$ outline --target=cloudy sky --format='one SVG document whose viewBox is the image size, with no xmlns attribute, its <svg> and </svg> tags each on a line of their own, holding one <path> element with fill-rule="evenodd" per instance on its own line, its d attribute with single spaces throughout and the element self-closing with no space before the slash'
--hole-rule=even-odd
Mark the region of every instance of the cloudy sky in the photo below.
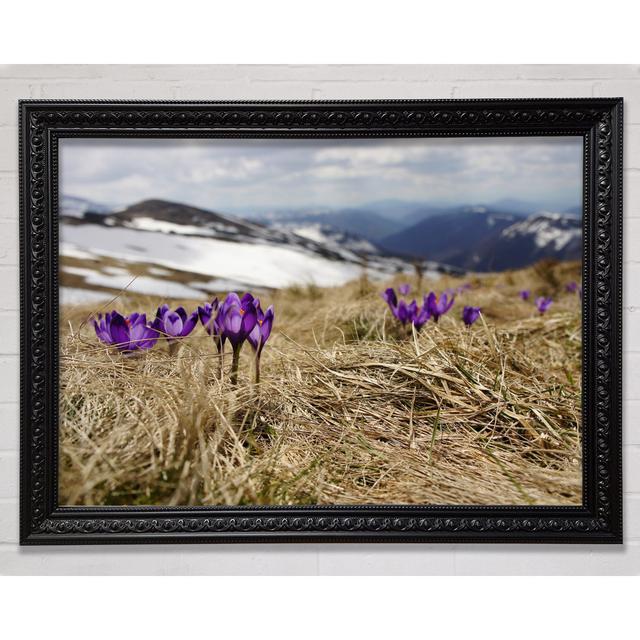
<svg viewBox="0 0 640 640">
<path fill-rule="evenodd" d="M 394 199 L 445 204 L 474 204 L 491 203 L 504 198 L 514 198 L 531 202 L 540 208 L 560 210 L 581 203 L 582 141 L 579 137 L 532 138 L 425 139 L 227 139 L 181 140 L 65 139 L 60 144 L 62 194 L 86 198 L 104 204 L 119 206 L 150 198 L 174 200 L 214 210 L 248 214 L 278 209 L 356 206 L 379 200 Z"/>
</svg>

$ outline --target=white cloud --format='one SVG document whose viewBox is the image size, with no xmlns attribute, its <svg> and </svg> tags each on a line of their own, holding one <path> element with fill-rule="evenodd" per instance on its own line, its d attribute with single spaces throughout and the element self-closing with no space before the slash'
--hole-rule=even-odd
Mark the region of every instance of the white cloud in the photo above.
<svg viewBox="0 0 640 640">
<path fill-rule="evenodd" d="M 578 203 L 581 197 L 582 145 L 580 138 L 531 138 L 517 138 L 257 139 L 153 139 L 68 139 L 61 142 L 61 187 L 64 192 L 110 204 L 129 203 L 151 197 L 178 200 L 214 209 L 250 211 L 258 208 L 310 206 L 351 206 L 378 199 L 429 200 L 487 202 L 507 197 L 538 201 L 547 208 L 555 201 L 567 204 Z"/>
</svg>

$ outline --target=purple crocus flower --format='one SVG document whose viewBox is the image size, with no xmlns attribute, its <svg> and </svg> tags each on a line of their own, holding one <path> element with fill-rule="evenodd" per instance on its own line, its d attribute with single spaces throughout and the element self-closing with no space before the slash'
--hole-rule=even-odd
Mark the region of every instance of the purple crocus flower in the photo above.
<svg viewBox="0 0 640 640">
<path fill-rule="evenodd" d="M 182 306 L 178 307 L 173 312 L 166 303 L 157 308 L 157 313 L 152 325 L 158 333 L 160 337 L 164 337 L 167 341 L 170 354 L 173 354 L 177 345 L 176 340 L 180 338 L 185 337 L 192 332 L 197 322 L 198 316 L 198 312 L 194 311 L 189 316 Z"/>
<path fill-rule="evenodd" d="M 537 309 L 542 316 L 549 308 L 553 302 L 550 297 L 538 297 L 535 302 Z"/>
<path fill-rule="evenodd" d="M 431 316 L 431 312 L 426 304 L 421 309 L 415 299 L 409 303 L 404 300 L 399 301 L 393 288 L 388 288 L 381 294 L 383 298 L 388 305 L 393 315 L 403 326 L 410 322 L 418 331 L 426 323 Z M 410 291 L 409 285 L 402 285 L 398 290 Z"/>
<path fill-rule="evenodd" d="M 438 298 L 434 292 L 430 292 L 429 295 L 424 297 L 424 304 L 428 309 L 435 322 L 437 323 L 440 317 L 449 311 L 453 304 L 456 296 L 444 293 Z"/>
<path fill-rule="evenodd" d="M 413 326 L 419 331 L 422 327 L 429 319 L 431 316 L 428 306 L 425 303 L 421 308 L 417 308 L 416 312 L 414 313 L 413 320 Z"/>
<path fill-rule="evenodd" d="M 412 312 L 405 300 L 399 300 L 399 301 L 393 288 L 388 288 L 381 294 L 382 297 L 388 305 L 394 317 L 400 321 L 403 325 L 412 320 Z"/>
<path fill-rule="evenodd" d="M 124 354 L 130 354 L 136 351 L 147 350 L 154 346 L 158 338 L 158 334 L 154 327 L 147 324 L 146 314 L 133 313 L 128 316 L 124 316 L 114 310 L 103 317 L 100 313 L 97 320 L 93 320 L 94 329 L 99 340 L 105 344 L 114 346 Z"/>
<path fill-rule="evenodd" d="M 156 317 L 153 324 L 154 328 L 158 331 L 161 336 L 165 337 L 168 341 L 172 341 L 178 338 L 185 337 L 191 333 L 195 326 L 198 318 L 198 312 L 195 311 L 188 315 L 182 306 L 178 307 L 172 312 L 167 304 L 162 304 L 157 310 Z"/>
<path fill-rule="evenodd" d="M 400 300 L 395 310 L 394 314 L 397 319 L 404 325 L 411 319 L 411 315 L 407 304 L 405 300 Z"/>
<path fill-rule="evenodd" d="M 246 338 L 258 354 L 261 352 L 271 333 L 274 317 L 274 310 L 273 305 L 270 305 L 264 313 L 259 306 L 256 309 L 257 320 L 253 329 Z"/>
<path fill-rule="evenodd" d="M 568 283 L 565 287 L 566 291 L 570 293 L 574 293 L 578 292 L 579 288 L 578 284 L 574 281 Z"/>
<path fill-rule="evenodd" d="M 407 283 L 400 285 L 398 288 L 399 293 L 404 296 L 406 296 L 410 293 L 411 289 L 410 285 Z"/>
<path fill-rule="evenodd" d="M 250 293 L 246 293 L 241 300 L 236 293 L 229 293 L 218 310 L 217 323 L 221 330 L 221 336 L 223 340 L 227 339 L 231 343 L 233 351 L 231 378 L 232 384 L 236 384 L 240 352 L 244 342 L 253 330 L 257 322 L 256 300 Z"/>
<path fill-rule="evenodd" d="M 252 294 L 245 294 L 241 300 L 235 293 L 232 293 L 227 296 L 219 312 L 220 318 L 218 322 L 222 329 L 222 336 L 230 341 L 234 349 L 242 345 L 244 341 L 253 329 L 257 321 L 257 315 Z"/>
<path fill-rule="evenodd" d="M 260 361 L 262 350 L 270 336 L 274 320 L 274 309 L 271 304 L 263 314 L 259 301 L 256 300 L 256 313 L 257 319 L 254 327 L 247 337 L 247 339 L 253 348 L 256 354 L 255 371 L 255 381 L 257 385 L 260 380 Z"/>
<path fill-rule="evenodd" d="M 466 326 L 469 327 L 480 317 L 481 307 L 465 306 L 462 313 L 462 318 Z"/>
<path fill-rule="evenodd" d="M 214 336 L 219 336 L 220 332 L 216 322 L 216 315 L 220 304 L 216 296 L 211 303 L 206 303 L 202 306 L 198 306 L 197 313 L 201 323 L 209 335 Z"/>
<path fill-rule="evenodd" d="M 389 307 L 392 312 L 395 316 L 395 311 L 398 304 L 397 297 L 393 288 L 387 288 L 381 295 Z"/>
<path fill-rule="evenodd" d="M 530 290 L 526 289 L 528 290 L 521 290 L 519 293 L 520 298 L 525 301 L 529 300 L 530 296 Z"/>
<path fill-rule="evenodd" d="M 197 312 L 201 323 L 207 332 L 213 339 L 215 345 L 219 355 L 219 372 L 221 378 L 224 365 L 223 359 L 224 355 L 224 339 L 222 336 L 222 329 L 219 323 L 219 302 L 216 296 L 211 303 L 206 303 L 202 306 L 199 306 Z"/>
</svg>

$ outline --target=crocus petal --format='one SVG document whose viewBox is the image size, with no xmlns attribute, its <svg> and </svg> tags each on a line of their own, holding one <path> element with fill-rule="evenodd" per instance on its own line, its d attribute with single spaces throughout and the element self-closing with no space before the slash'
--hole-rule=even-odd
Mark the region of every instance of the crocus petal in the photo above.
<svg viewBox="0 0 640 640">
<path fill-rule="evenodd" d="M 221 306 L 223 313 L 227 311 L 231 306 L 236 306 L 241 307 L 241 301 L 239 297 L 236 292 L 230 292 L 227 296 Z"/>
<path fill-rule="evenodd" d="M 410 292 L 411 288 L 409 284 L 407 283 L 400 285 L 398 288 L 400 294 L 404 296 L 407 296 Z"/>
<path fill-rule="evenodd" d="M 538 297 L 535 302 L 537 308 L 540 314 L 544 314 L 549 308 L 553 303 L 552 298 Z"/>
<path fill-rule="evenodd" d="M 251 345 L 254 350 L 258 350 L 261 340 L 260 326 L 257 322 L 252 331 L 248 334 L 247 339 Z"/>
<path fill-rule="evenodd" d="M 239 310 L 234 308 L 229 310 L 227 314 L 225 314 L 224 319 L 224 328 L 226 333 L 235 335 L 241 331 L 242 325 L 242 316 Z"/>
<path fill-rule="evenodd" d="M 565 287 L 566 291 L 570 293 L 576 293 L 578 290 L 578 286 L 577 282 L 573 281 L 568 283 Z"/>
<path fill-rule="evenodd" d="M 131 316 L 129 316 L 129 333 L 130 341 L 135 348 L 135 343 L 137 343 L 146 337 L 146 316 L 138 314 L 136 314 L 136 318 L 134 322 L 131 322 Z"/>
<path fill-rule="evenodd" d="M 423 298 L 424 305 L 428 310 L 431 316 L 437 321 L 438 314 L 438 310 L 436 302 L 436 295 L 434 292 L 430 292 L 428 295 Z"/>
<path fill-rule="evenodd" d="M 271 333 L 275 315 L 273 306 L 271 304 L 267 309 L 261 322 L 261 327 L 262 343 L 264 344 L 269 338 Z"/>
<path fill-rule="evenodd" d="M 111 317 L 110 328 L 112 343 L 122 350 L 128 350 L 130 345 L 128 321 L 121 315 L 116 313 Z"/>
<path fill-rule="evenodd" d="M 381 295 L 393 311 L 393 308 L 397 307 L 398 302 L 397 297 L 393 288 L 387 288 Z"/>
<path fill-rule="evenodd" d="M 449 311 L 452 306 L 453 306 L 455 299 L 455 294 L 452 294 L 448 302 L 447 303 L 447 298 L 446 294 L 443 296 L 444 300 L 443 299 L 444 304 L 442 312 L 443 314 Z"/>
<path fill-rule="evenodd" d="M 413 320 L 413 324 L 416 329 L 420 329 L 428 320 L 430 317 L 429 311 L 425 305 L 416 313 Z"/>
<path fill-rule="evenodd" d="M 400 300 L 397 307 L 396 312 L 396 317 L 402 324 L 406 324 L 406 323 L 409 318 L 409 314 L 405 300 Z"/>
<path fill-rule="evenodd" d="M 423 303 L 429 308 L 431 308 L 435 302 L 436 298 L 436 294 L 432 291 L 428 295 L 423 297 Z"/>
<path fill-rule="evenodd" d="M 219 311 L 217 315 L 212 321 L 212 325 L 213 331 L 215 335 L 219 335 L 223 334 L 224 330 L 224 318 Z"/>
<path fill-rule="evenodd" d="M 256 325 L 257 321 L 257 316 L 255 308 L 252 305 L 247 308 L 242 317 L 242 337 L 245 338 L 253 329 Z"/>
<path fill-rule="evenodd" d="M 169 311 L 169 307 L 167 304 L 163 304 L 157 308 L 156 317 L 157 318 L 161 318 Z"/>
<path fill-rule="evenodd" d="M 180 317 L 184 325 L 185 321 L 186 323 L 187 317 L 187 313 L 184 308 L 184 307 L 180 306 L 175 309 L 175 311 Z"/>
<path fill-rule="evenodd" d="M 211 334 L 214 329 L 213 309 L 211 305 L 207 303 L 202 307 L 198 307 L 197 313 L 200 320 L 207 333 Z"/>
<path fill-rule="evenodd" d="M 184 324 L 182 319 L 178 312 L 171 312 L 166 315 L 164 319 L 164 331 L 168 336 L 172 337 L 181 336 Z"/>
<path fill-rule="evenodd" d="M 183 323 L 183 328 L 181 334 L 182 338 L 188 336 L 193 330 L 197 322 L 198 318 L 198 314 L 194 311 L 189 315 Z"/>
<path fill-rule="evenodd" d="M 113 342 L 111 335 L 106 326 L 105 321 L 100 314 L 97 322 L 94 318 L 93 323 L 94 329 L 97 337 L 100 341 L 108 345 L 112 344 Z"/>
<path fill-rule="evenodd" d="M 157 341 L 159 336 L 156 330 L 151 326 L 145 327 L 141 339 L 137 343 L 137 348 L 141 350 L 150 349 Z"/>
<path fill-rule="evenodd" d="M 465 306 L 462 313 L 462 318 L 466 326 L 470 326 L 480 317 L 481 308 L 479 307 Z"/>
<path fill-rule="evenodd" d="M 241 306 L 244 306 L 249 304 L 254 303 L 254 298 L 252 294 L 248 292 L 243 295 L 243 296 L 240 301 Z"/>
</svg>

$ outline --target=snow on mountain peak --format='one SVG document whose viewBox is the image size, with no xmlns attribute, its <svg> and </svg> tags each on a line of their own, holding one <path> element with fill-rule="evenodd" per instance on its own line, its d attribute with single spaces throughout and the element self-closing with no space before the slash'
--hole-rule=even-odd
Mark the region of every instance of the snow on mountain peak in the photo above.
<svg viewBox="0 0 640 640">
<path fill-rule="evenodd" d="M 552 246 L 555 251 L 562 251 L 571 241 L 579 238 L 581 234 L 581 228 L 579 220 L 574 217 L 555 212 L 543 211 L 524 220 L 511 225 L 502 231 L 502 237 L 511 239 L 521 236 L 533 236 L 534 243 L 539 249 Z"/>
</svg>

